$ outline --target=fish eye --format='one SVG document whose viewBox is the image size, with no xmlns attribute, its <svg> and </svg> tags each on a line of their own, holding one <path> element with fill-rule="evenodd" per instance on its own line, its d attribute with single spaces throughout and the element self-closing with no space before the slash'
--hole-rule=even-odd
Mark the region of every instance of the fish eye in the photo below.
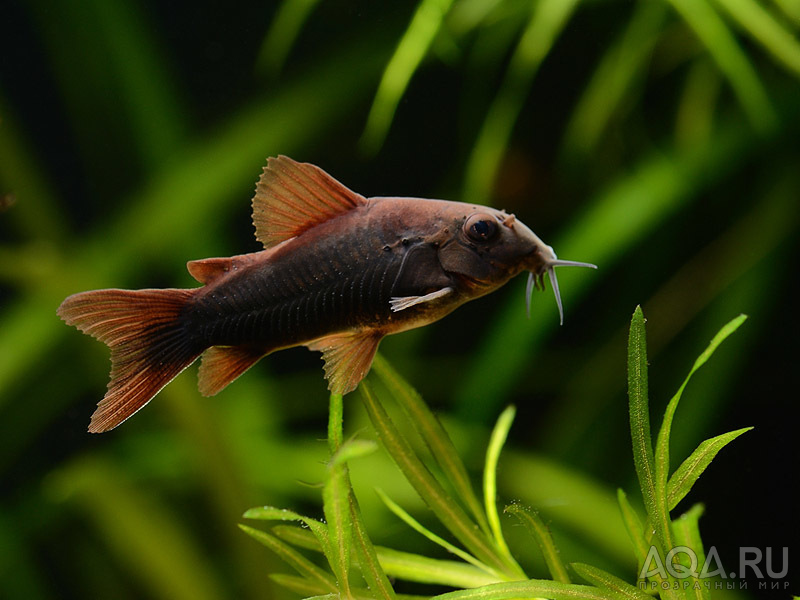
<svg viewBox="0 0 800 600">
<path fill-rule="evenodd" d="M 491 215 L 483 213 L 478 213 L 470 216 L 465 222 L 464 227 L 464 231 L 468 238 L 476 242 L 487 242 L 492 240 L 497 234 L 499 230 L 496 219 Z"/>
</svg>

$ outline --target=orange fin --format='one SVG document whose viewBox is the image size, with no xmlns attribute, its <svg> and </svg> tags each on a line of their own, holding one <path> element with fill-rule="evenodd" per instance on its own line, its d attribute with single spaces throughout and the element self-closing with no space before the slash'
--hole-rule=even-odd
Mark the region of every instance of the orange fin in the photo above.
<svg viewBox="0 0 800 600">
<path fill-rule="evenodd" d="M 195 260 L 187 262 L 187 270 L 199 283 L 209 284 L 231 272 L 236 271 L 252 264 L 257 260 L 259 253 L 251 253 L 229 257 L 211 258 Z"/>
<path fill-rule="evenodd" d="M 328 384 L 328 388 L 332 393 L 345 394 L 353 391 L 369 371 L 380 341 L 383 335 L 372 332 L 365 333 L 347 333 L 331 335 L 306 344 L 309 349 L 323 352 L 324 368 Z"/>
<path fill-rule="evenodd" d="M 210 348 L 203 353 L 198 374 L 198 389 L 203 396 L 214 396 L 241 375 L 267 353 L 263 350 L 237 346 L 226 347 L 221 345 Z"/>
<path fill-rule="evenodd" d="M 299 163 L 285 156 L 270 158 L 257 185 L 253 203 L 253 221 L 257 238 L 267 249 L 297 235 L 317 225 L 366 203 L 365 197 L 350 190 L 321 169 L 308 163 Z"/>
<path fill-rule="evenodd" d="M 198 282 L 208 284 L 223 276 L 236 267 L 234 257 L 225 257 L 223 258 L 212 258 L 196 260 L 187 262 L 187 270 Z"/>
<path fill-rule="evenodd" d="M 192 294 L 192 290 L 171 289 L 129 290 L 108 289 L 81 293 L 68 297 L 58 309 L 57 314 L 67 323 L 107 344 L 110 348 L 112 365 L 108 390 L 92 416 L 89 431 L 95 433 L 109 430 L 117 426 L 143 407 L 168 383 L 195 360 L 202 350 L 194 347 L 179 319 L 181 311 Z"/>
</svg>

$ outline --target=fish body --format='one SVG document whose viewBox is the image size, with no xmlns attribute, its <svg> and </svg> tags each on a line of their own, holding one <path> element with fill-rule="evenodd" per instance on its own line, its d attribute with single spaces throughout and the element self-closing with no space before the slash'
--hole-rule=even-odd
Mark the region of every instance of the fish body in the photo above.
<svg viewBox="0 0 800 600">
<path fill-rule="evenodd" d="M 266 354 L 284 348 L 302 345 L 322 351 L 329 387 L 333 393 L 348 393 L 366 374 L 382 337 L 437 321 L 463 303 L 493 291 L 524 270 L 539 280 L 553 265 L 564 264 L 529 228 L 505 212 L 482 206 L 439 200 L 382 197 L 366 198 L 350 190 L 317 167 L 282 157 L 270 159 L 258 184 L 253 202 L 253 218 L 258 238 L 266 247 L 262 252 L 188 262 L 187 269 L 203 286 L 195 289 L 135 290 L 96 290 L 67 297 L 57 312 L 66 321 L 109 345 L 113 357 L 109 390 L 93 416 L 89 431 L 111 430 L 138 410 L 182 370 L 202 355 L 198 387 L 205 396 L 217 393 Z"/>
</svg>

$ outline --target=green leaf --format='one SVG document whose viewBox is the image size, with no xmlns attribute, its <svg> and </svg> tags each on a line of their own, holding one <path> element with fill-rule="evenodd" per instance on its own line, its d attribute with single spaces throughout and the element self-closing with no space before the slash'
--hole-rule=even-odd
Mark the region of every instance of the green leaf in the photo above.
<svg viewBox="0 0 800 600">
<path fill-rule="evenodd" d="M 320 553 L 324 552 L 316 536 L 308 529 L 289 525 L 276 525 L 271 528 L 270 532 L 275 536 L 284 541 L 296 547 Z"/>
<path fill-rule="evenodd" d="M 425 443 L 445 476 L 452 486 L 458 498 L 462 500 L 483 531 L 490 534 L 488 522 L 472 486 L 467 470 L 446 430 L 414 388 L 398 374 L 379 353 L 375 358 L 372 368 L 393 395 L 396 401 L 408 417 L 411 424 Z"/>
<path fill-rule="evenodd" d="M 410 81 L 440 29 L 453 0 L 421 0 L 410 23 L 383 74 L 373 104 L 369 113 L 365 130 L 361 142 L 364 149 L 369 152 L 376 152 L 382 144 L 391 124 L 397 106 Z"/>
<path fill-rule="evenodd" d="M 669 466 L 670 460 L 669 453 L 671 428 L 675 413 L 683 393 L 690 380 L 696 371 L 705 364 L 724 340 L 741 326 L 746 319 L 746 315 L 740 315 L 722 327 L 712 340 L 708 346 L 695 361 L 693 366 L 676 393 L 669 402 L 658 434 L 655 452 L 655 484 L 659 505 L 659 510 L 666 511 L 670 509 L 667 498 L 667 485 L 669 474 Z"/>
<path fill-rule="evenodd" d="M 719 451 L 732 441 L 744 433 L 752 429 L 752 427 L 748 427 L 729 432 L 704 441 L 692 453 L 678 468 L 671 477 L 667 485 L 667 504 L 670 510 L 676 506 L 689 492 L 696 481 L 711 462 Z"/>
<path fill-rule="evenodd" d="M 267 506 L 250 508 L 243 515 L 244 518 L 258 520 L 298 521 L 307 526 L 314 535 L 326 555 L 329 553 L 329 537 L 327 527 L 319 521 L 299 514 L 294 511 Z"/>
<path fill-rule="evenodd" d="M 491 543 L 460 507 L 448 494 L 412 449 L 408 442 L 404 439 L 375 395 L 368 381 L 363 381 L 359 387 L 366 410 L 382 444 L 409 482 L 442 523 L 475 557 L 489 566 L 505 572 L 508 568 L 503 559 L 496 555 Z"/>
<path fill-rule="evenodd" d="M 565 566 L 562 562 L 551 533 L 548 527 L 535 511 L 530 511 L 517 504 L 513 504 L 506 507 L 504 512 L 515 515 L 529 531 L 539 547 L 543 555 L 549 571 L 554 580 L 570 584 L 570 579 Z"/>
<path fill-rule="evenodd" d="M 486 513 L 495 542 L 500 550 L 509 560 L 513 560 L 503 535 L 497 509 L 496 478 L 497 466 L 501 450 L 507 438 L 508 433 L 513 422 L 516 410 L 514 406 L 509 406 L 503 412 L 499 418 L 492 432 L 487 450 L 484 472 L 484 499 Z"/>
<path fill-rule="evenodd" d="M 385 600 L 396 600 L 396 594 L 381 565 L 375 548 L 367 533 L 356 497 L 351 492 L 350 497 L 350 516 L 353 524 L 352 533 L 355 548 L 362 574 L 371 592 Z"/>
<path fill-rule="evenodd" d="M 669 0 L 673 6 L 695 33 L 708 50 L 710 54 L 730 83 L 743 109 L 753 126 L 761 132 L 765 132 L 773 128 L 778 120 L 766 92 L 758 77 L 757 71 L 737 42 L 735 37 L 726 24 L 709 4 L 707 0 Z"/>
<path fill-rule="evenodd" d="M 277 573 L 273 574 L 269 574 L 269 578 L 279 585 L 291 591 L 301 595 L 307 600 L 310 598 L 326 598 L 330 600 L 338 599 L 338 595 L 335 593 L 326 594 L 327 589 L 316 582 L 299 576 Z"/>
<path fill-rule="evenodd" d="M 695 504 L 685 513 L 673 521 L 673 529 L 676 545 L 691 548 L 697 560 L 694 570 L 698 571 L 705 563 L 705 555 L 699 529 L 699 519 L 704 511 L 703 504 Z M 686 590 L 689 597 L 698 600 L 706 600 L 711 597 L 710 592 L 697 577 L 691 576 L 690 585 Z M 689 558 L 683 554 L 679 554 L 679 558 Z M 688 567 L 693 566 L 681 563 Z"/>
<path fill-rule="evenodd" d="M 487 205 L 490 199 L 492 187 L 515 123 L 524 103 L 531 84 L 542 62 L 547 56 L 556 40 L 570 19 L 580 0 L 542 0 L 536 3 L 532 15 L 512 56 L 510 63 L 495 99 L 489 108 L 465 170 L 466 176 L 462 197 L 466 201 Z"/>
<path fill-rule="evenodd" d="M 499 578 L 495 575 L 487 573 L 486 567 L 481 568 L 455 561 L 435 559 L 420 555 L 377 546 L 376 552 L 381 565 L 387 574 L 396 578 L 414 582 L 444 585 L 462 588 L 472 588 L 499 582 Z"/>
<path fill-rule="evenodd" d="M 579 151 L 588 155 L 596 146 L 612 117 L 622 103 L 630 101 L 631 91 L 637 79 L 642 77 L 649 63 L 664 22 L 665 8 L 662 2 L 639 2 L 625 30 L 607 51 L 594 71 L 592 77 L 571 116 L 564 137 L 564 147 L 567 152 Z"/>
<path fill-rule="evenodd" d="M 498 576 L 490 574 L 484 564 L 481 569 L 470 564 L 449 560 L 434 559 L 417 554 L 400 551 L 380 546 L 374 546 L 380 565 L 388 576 L 413 582 L 444 585 L 463 588 L 477 587 L 501 581 Z M 323 551 L 316 538 L 309 530 L 291 526 L 274 526 L 271 531 L 275 536 L 295 546 L 317 552 Z M 406 515 L 417 527 L 424 528 L 389 499 L 387 506 L 394 505 L 403 516 L 397 513 L 404 520 Z M 465 555 L 474 561 L 473 557 Z"/>
<path fill-rule="evenodd" d="M 502 579 L 502 575 L 494 569 L 488 566 L 468 553 L 442 538 L 428 529 L 387 496 L 381 489 L 375 489 L 381 499 L 388 508 L 392 512 L 413 529 L 424 536 L 431 541 L 481 570 L 495 577 Z"/>
<path fill-rule="evenodd" d="M 508 600 L 524 598 L 546 598 L 554 600 L 616 600 L 616 596 L 607 591 L 588 586 L 541 580 L 529 580 L 494 584 L 468 590 L 461 590 L 433 596 L 431 600 Z"/>
<path fill-rule="evenodd" d="M 281 71 L 286 59 L 304 24 L 312 13 L 319 0 L 284 0 L 270 24 L 270 28 L 265 37 L 258 55 L 255 68 L 258 72 L 272 76 L 276 76 Z"/>
<path fill-rule="evenodd" d="M 487 573 L 488 569 L 484 564 L 481 568 L 460 562 L 449 560 L 435 559 L 416 554 L 379 546 L 374 546 L 379 563 L 387 575 L 394 578 L 423 583 L 444 585 L 463 588 L 477 587 L 501 581 L 498 576 Z M 293 526 L 274 526 L 271 531 L 273 535 L 297 547 L 319 552 L 323 551 L 314 535 L 308 530 Z"/>
<path fill-rule="evenodd" d="M 239 523 L 240 529 L 274 552 L 291 567 L 321 589 L 335 593 L 339 592 L 336 583 L 325 571 L 315 565 L 298 552 L 268 533 Z"/>
<path fill-rule="evenodd" d="M 733 18 L 742 29 L 748 33 L 786 67 L 797 75 L 800 75 L 800 45 L 793 35 L 788 31 L 759 3 L 753 0 L 714 0 L 717 4 L 723 7 Z"/>
<path fill-rule="evenodd" d="M 640 567 L 644 562 L 648 553 L 649 547 L 645 538 L 643 525 L 639 516 L 629 502 L 623 489 L 618 489 L 617 496 L 621 514 L 627 531 L 633 545 L 637 560 L 637 563 Z"/>
<path fill-rule="evenodd" d="M 572 563 L 571 566 L 582 578 L 598 587 L 613 593 L 615 598 L 622 600 L 652 600 L 651 596 L 636 587 L 629 584 L 623 580 L 605 571 L 593 566 L 581 563 Z"/>
<path fill-rule="evenodd" d="M 637 306 L 631 321 L 628 348 L 628 385 L 630 428 L 632 440 L 634 463 L 648 517 L 656 525 L 656 530 L 663 547 L 669 547 L 669 524 L 664 522 L 664 511 L 660 509 L 656 491 L 654 455 L 650 430 L 646 338 L 645 320 L 641 307 Z"/>
</svg>

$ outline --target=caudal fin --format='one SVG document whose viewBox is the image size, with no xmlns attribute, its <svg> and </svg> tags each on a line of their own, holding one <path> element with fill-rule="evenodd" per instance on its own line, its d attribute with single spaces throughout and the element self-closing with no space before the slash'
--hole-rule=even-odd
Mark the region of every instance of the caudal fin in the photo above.
<svg viewBox="0 0 800 600">
<path fill-rule="evenodd" d="M 94 433 L 107 431 L 117 426 L 143 407 L 168 383 L 195 360 L 203 350 L 193 345 L 179 321 L 180 312 L 192 294 L 192 290 L 170 289 L 130 290 L 108 289 L 80 293 L 68 297 L 57 310 L 57 314 L 67 323 L 107 344 L 111 351 L 112 364 L 107 392 L 92 416 L 89 431 Z"/>
</svg>

